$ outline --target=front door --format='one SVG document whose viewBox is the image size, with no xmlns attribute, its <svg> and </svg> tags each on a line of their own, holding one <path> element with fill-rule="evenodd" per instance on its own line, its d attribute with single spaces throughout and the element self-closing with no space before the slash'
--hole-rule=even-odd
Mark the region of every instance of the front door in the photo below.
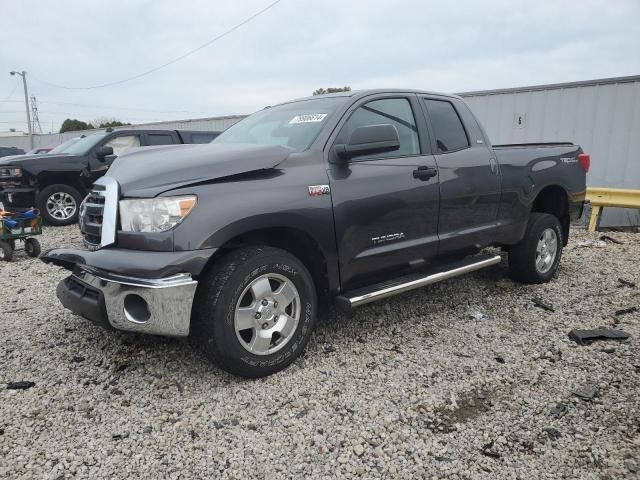
<svg viewBox="0 0 640 480">
<path fill-rule="evenodd" d="M 417 97 L 410 95 L 394 96 L 373 96 L 362 100 L 351 108 L 345 117 L 333 145 L 347 142 L 355 128 L 366 125 L 393 124 L 399 133 L 400 149 L 396 151 L 351 159 L 348 163 L 330 163 L 329 171 L 342 285 L 343 289 L 372 283 L 384 277 L 424 265 L 429 258 L 437 254 L 438 240 L 437 231 L 439 192 L 436 166 L 425 132 L 424 117 L 414 114 L 420 110 Z M 429 178 L 420 174 L 420 170 L 430 169 L 434 175 Z M 385 272 L 373 278 L 373 273 Z"/>
<path fill-rule="evenodd" d="M 119 155 L 128 148 L 135 147 L 139 147 L 141 144 L 140 135 L 128 133 L 124 133 L 124 134 L 112 136 L 109 140 L 104 143 L 99 144 L 94 150 L 102 146 L 109 146 L 113 148 L 113 157 L 109 158 L 100 159 L 92 152 L 90 156 L 90 164 L 91 184 L 99 178 L 103 176 L 110 167 L 112 159 Z"/>
</svg>

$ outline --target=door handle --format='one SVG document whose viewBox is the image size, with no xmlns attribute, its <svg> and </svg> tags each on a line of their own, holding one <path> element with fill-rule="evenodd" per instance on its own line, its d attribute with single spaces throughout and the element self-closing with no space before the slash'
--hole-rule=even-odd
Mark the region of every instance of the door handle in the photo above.
<svg viewBox="0 0 640 480">
<path fill-rule="evenodd" d="M 413 178 L 419 179 L 424 181 L 436 176 L 437 176 L 438 172 L 437 168 L 428 166 L 421 166 L 414 170 L 413 171 Z"/>
</svg>

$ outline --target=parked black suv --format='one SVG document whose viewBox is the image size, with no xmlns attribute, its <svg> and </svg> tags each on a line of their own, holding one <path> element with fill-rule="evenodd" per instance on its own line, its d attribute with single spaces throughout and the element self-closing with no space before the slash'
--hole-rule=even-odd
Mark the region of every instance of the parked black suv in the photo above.
<svg viewBox="0 0 640 480">
<path fill-rule="evenodd" d="M 500 255 L 480 252 L 487 246 L 500 246 L 508 251 L 511 275 L 520 282 L 545 283 L 554 276 L 568 238 L 570 220 L 582 214 L 589 157 L 572 143 L 492 146 L 484 131 L 461 97 L 419 91 L 377 90 L 314 97 L 286 103 L 253 114 L 222 133 L 210 144 L 135 150 L 118 158 L 106 176 L 98 180 L 85 204 L 81 225 L 87 244 L 96 251 L 57 248 L 43 257 L 74 272 L 58 285 L 58 298 L 73 312 L 109 328 L 152 334 L 195 337 L 211 359 L 235 374 L 256 377 L 276 372 L 292 362 L 304 350 L 315 324 L 318 300 L 330 300 L 347 309 L 498 263 Z"/>
<path fill-rule="evenodd" d="M 114 158 L 127 148 L 143 146 L 210 142 L 220 132 L 178 131 L 174 130 L 109 129 L 69 141 L 62 149 L 55 149 L 51 154 L 21 155 L 0 159 L 0 201 L 11 207 L 38 207 L 46 223 L 57 226 L 70 224 L 76 222 L 81 201 L 87 194 L 96 180 L 106 173 Z"/>
<path fill-rule="evenodd" d="M 0 146 L 0 157 L 12 156 L 17 155 L 21 155 L 25 153 L 26 152 L 22 149 L 15 147 L 6 147 Z"/>
</svg>

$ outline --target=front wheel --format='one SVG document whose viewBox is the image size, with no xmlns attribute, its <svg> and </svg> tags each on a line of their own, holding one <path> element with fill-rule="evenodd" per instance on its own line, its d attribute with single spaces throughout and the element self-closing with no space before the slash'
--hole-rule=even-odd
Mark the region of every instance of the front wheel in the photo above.
<svg viewBox="0 0 640 480">
<path fill-rule="evenodd" d="M 299 356 L 309 341 L 315 322 L 317 300 L 313 280 L 305 266 L 295 257 L 286 251 L 269 247 L 246 247 L 233 252 L 217 261 L 212 270 L 205 274 L 199 285 L 194 304 L 192 335 L 203 348 L 205 355 L 230 373 L 249 378 L 263 377 L 282 370 Z"/>
<path fill-rule="evenodd" d="M 559 220 L 553 215 L 541 213 L 531 213 L 527 226 L 524 238 L 509 250 L 509 267 L 512 278 L 523 283 L 546 283 L 553 277 L 557 270 L 562 253 L 563 243 L 562 229 Z"/>
<path fill-rule="evenodd" d="M 71 186 L 62 184 L 57 184 L 45 187 L 39 193 L 37 201 L 38 207 L 44 220 L 48 225 L 57 226 L 63 226 L 72 224 L 77 221 L 79 209 L 82 199 L 80 192 Z"/>
</svg>

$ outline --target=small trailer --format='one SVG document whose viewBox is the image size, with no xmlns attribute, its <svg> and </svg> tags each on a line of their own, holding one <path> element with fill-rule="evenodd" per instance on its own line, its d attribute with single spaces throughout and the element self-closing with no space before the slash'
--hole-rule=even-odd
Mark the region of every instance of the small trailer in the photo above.
<svg viewBox="0 0 640 480">
<path fill-rule="evenodd" d="M 0 261 L 12 261 L 14 251 L 17 249 L 18 242 L 22 242 L 24 250 L 29 257 L 38 257 L 41 251 L 40 243 L 34 236 L 42 234 L 42 221 L 38 209 L 20 209 L 4 210 L 0 207 Z"/>
</svg>

